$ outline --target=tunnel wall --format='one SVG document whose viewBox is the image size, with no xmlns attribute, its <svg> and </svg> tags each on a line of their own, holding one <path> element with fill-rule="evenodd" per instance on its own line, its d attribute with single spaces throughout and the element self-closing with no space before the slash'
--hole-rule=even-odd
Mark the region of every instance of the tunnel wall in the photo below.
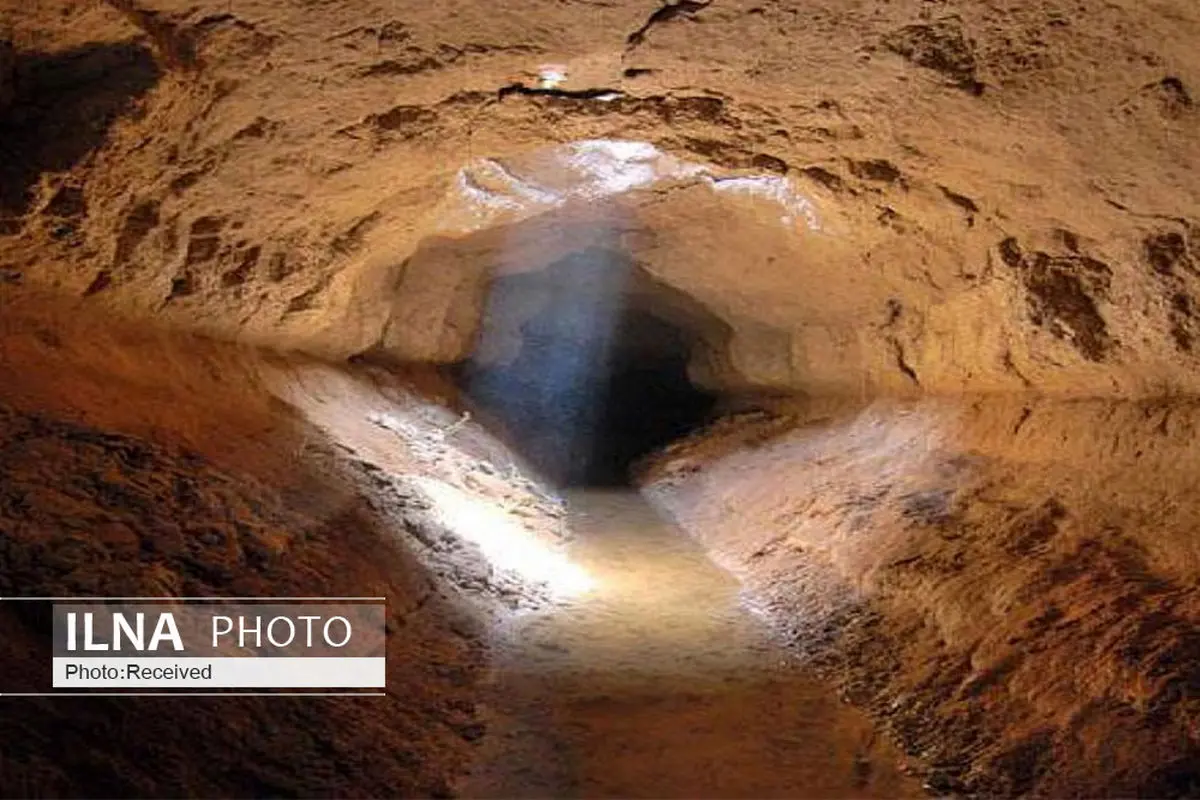
<svg viewBox="0 0 1200 800">
<path fill-rule="evenodd" d="M 818 201 L 816 227 L 802 220 L 781 221 L 777 201 L 752 194 L 723 193 L 704 181 L 675 187 L 667 195 L 640 190 L 590 203 L 571 203 L 522 219 L 423 242 L 398 275 L 387 329 L 374 348 L 404 361 L 455 361 L 469 349 L 486 301 L 487 277 L 538 269 L 568 253 L 592 247 L 620 248 L 655 278 L 708 309 L 732 329 L 709 387 L 729 392 L 768 391 L 859 399 L 880 396 L 1039 391 L 1065 396 L 1148 396 L 1187 383 L 1194 372 L 1169 366 L 1187 358 L 1174 331 L 1182 324 L 1119 316 L 1113 304 L 1117 294 L 1143 291 L 1120 286 L 1119 263 L 1137 271 L 1136 284 L 1151 267 L 1140 245 L 1115 257 L 1084 251 L 1075 239 L 1050 232 L 1019 239 L 1004 236 L 982 247 L 954 237 L 939 242 L 901 238 L 893 228 L 863 227 L 846 206 Z M 1180 239 L 1179 264 L 1191 263 L 1187 244 Z M 1162 298 L 1146 300 L 1156 309 Z"/>
<path fill-rule="evenodd" d="M 687 92 L 650 74 L 596 76 L 613 94 L 500 91 L 544 49 L 571 52 L 579 19 L 553 15 L 536 32 L 515 23 L 532 11 L 506 9 L 514 49 L 457 45 L 463 57 L 435 56 L 441 23 L 420 13 L 404 25 L 427 40 L 428 63 L 400 88 L 385 77 L 409 58 L 399 40 L 364 44 L 367 30 L 393 30 L 380 9 L 257 4 L 237 14 L 211 5 L 157 0 L 154 19 L 193 45 L 187 67 L 162 61 L 158 83 L 129 97 L 70 160 L 28 175 L 35 202 L 0 221 L 0 256 L 6 292 L 48 287 L 119 314 L 221 338 L 338 359 L 375 349 L 395 359 L 445 363 L 460 359 L 478 315 L 474 267 L 464 261 L 420 264 L 440 236 L 464 242 L 486 231 L 533 224 L 526 239 L 554 249 L 572 229 L 575 209 L 542 202 L 574 178 L 558 154 L 581 142 L 625 142 L 656 148 L 663 158 L 635 161 L 618 177 L 654 170 L 669 156 L 685 169 L 631 189 L 615 180 L 590 200 L 624 197 L 630 213 L 617 230 L 624 247 L 660 277 L 710 307 L 734 328 L 723 382 L 845 397 L 1032 390 L 1078 396 L 1144 396 L 1200 390 L 1196 358 L 1196 188 L 1185 177 L 1195 162 L 1194 7 L 1178 0 L 1161 16 L 1114 5 L 1086 20 L 1090 31 L 1045 63 L 1020 56 L 1004 10 L 970 3 L 962 18 L 923 21 L 909 3 L 894 3 L 869 22 L 816 32 L 795 23 L 758 30 L 752 14 L 721 29 L 757 48 L 719 44 L 727 61 Z M 83 47 L 145 55 L 154 48 L 127 19 L 100 4 L 55 0 L 26 15 L 4 10 L 18 64 L 66 58 Z M 746 82 L 749 54 L 811 41 L 806 53 L 830 53 L 830 36 L 845 54 L 886 43 L 878 58 L 847 58 L 838 68 L 783 59 L 778 80 Z M 915 58 L 917 40 L 959 48 L 983 94 L 966 94 Z M 84 70 L 65 115 L 83 111 L 79 100 L 122 92 L 124 70 Z M 33 138 L 52 153 L 72 145 L 77 126 L 48 126 Z M 626 9 L 614 6 L 598 24 L 624 28 Z M 30 108 L 17 102 L 5 117 L 30 122 Z M 694 52 L 667 36 L 664 54 Z M 1060 38 L 1078 29 L 1040 20 Z M 335 86 L 323 82 L 329 70 L 351 76 Z M 1083 25 L 1073 8 L 1045 8 Z M 806 212 L 782 220 L 797 196 Z M 329 30 L 356 31 L 333 43 Z"/>
<path fill-rule="evenodd" d="M 646 479 L 650 495 L 749 587 L 798 653 L 839 680 L 850 699 L 869 708 L 906 748 L 929 764 L 933 791 L 1006 796 L 1189 796 L 1200 788 L 1197 686 L 1200 618 L 1200 541 L 1195 534 L 1200 507 L 1194 491 L 1200 468 L 1193 441 L 1200 424 L 1200 407 L 1194 401 L 1085 402 L 977 397 L 968 402 L 878 402 L 866 407 L 820 402 L 786 416 L 744 417 L 672 450 Z"/>
<path fill-rule="evenodd" d="M 72 307 L 51 296 L 5 307 L 0 340 L 0 589 L 3 596 L 217 596 L 340 597 L 387 596 L 389 630 L 386 698 L 279 698 L 7 698 L 0 721 L 0 793 L 15 796 L 234 796 L 252 793 L 303 796 L 444 795 L 465 767 L 486 721 L 480 701 L 486 621 L 517 606 L 537 607 L 547 599 L 544 589 L 492 563 L 454 527 L 426 486 L 451 487 L 457 505 L 506 508 L 491 523 L 524 543 L 555 544 L 561 525 L 540 489 L 523 478 L 502 445 L 446 407 L 450 394 L 433 379 L 264 353 L 133 325 Z M 45 692 L 51 684 L 49 626 L 33 603 L 0 607 L 0 630 L 7 650 L 0 674 L 4 692 Z"/>
<path fill-rule="evenodd" d="M 436 364 L 461 360 L 479 324 L 486 263 L 517 270 L 548 256 L 506 236 L 564 253 L 586 246 L 598 226 L 660 279 L 702 302 L 733 329 L 712 387 L 775 387 L 835 398 L 980 392 L 1172 398 L 1200 391 L 1197 302 L 1199 23 L 1194 0 L 1110 4 L 963 2 L 948 11 L 908 0 L 872 5 L 869 14 L 818 1 L 808 14 L 770 4 L 749 11 L 717 4 L 656 22 L 624 3 L 588 7 L 455 2 L 452 30 L 444 6 L 414 7 L 399 21 L 388 4 L 154 0 L 155 17 L 195 47 L 195 59 L 101 119 L 103 131 L 68 125 L 39 129 L 31 140 L 52 152 L 83 132 L 90 145 L 28 174 L 29 209 L 0 215 L 0 296 L 5 324 L 42 289 L 145 323 L 340 360 L 360 352 Z M 1192 552 L 1172 533 L 1157 552 L 1156 525 L 1191 505 L 1170 475 L 1192 476 L 1188 452 L 1153 472 L 1172 493 L 1119 476 L 1160 502 L 1112 501 L 1085 458 L 1033 470 L 1016 449 L 979 468 L 966 445 L 943 442 L 942 481 L 999 471 L 1001 508 L 977 526 L 971 508 L 987 515 L 987 486 L 962 514 L 927 482 L 906 498 L 853 471 L 836 486 L 805 470 L 848 463 L 836 423 L 813 423 L 813 458 L 778 472 L 755 460 L 709 487 L 742 486 L 750 536 L 809 525 L 806 535 L 743 552 L 711 504 L 696 504 L 692 528 L 763 592 L 784 584 L 780 617 L 823 609 L 799 579 L 830 580 L 884 622 L 845 644 L 853 662 L 880 667 L 884 688 L 851 671 L 861 697 L 895 719 L 901 738 L 944 758 L 938 789 L 960 782 L 1008 793 L 1029 785 L 1061 794 L 1187 794 L 1190 778 L 1179 762 L 1144 762 L 1150 752 L 1188 754 L 1173 686 L 1138 665 L 1172 648 L 1157 632 L 1196 629 L 1179 582 Z M 516 189 L 539 197 L 545 183 L 521 181 L 521 169 L 564 142 L 632 139 L 733 176 L 783 175 L 813 202 L 821 228 L 781 238 L 777 204 L 718 195 L 714 185 L 673 181 L 626 196 L 615 228 L 574 207 L 474 228 L 444 226 L 463 188 L 492 186 L 475 164 L 483 156 L 517 177 L 487 195 L 503 204 Z M 146 53 L 138 30 L 99 3 L 53 0 L 0 7 L 18 66 L 92 50 Z M 2 388 L 51 407 L 79 396 L 92 422 L 120 419 L 127 383 L 147 392 L 160 381 L 190 387 L 188 367 L 137 374 L 135 357 L 108 362 L 98 351 L 74 364 L 87 381 L 58 382 L 31 358 L 16 370 L 25 377 Z M 980 611 L 1008 603 L 1007 588 L 969 565 L 977 554 L 983 563 L 1051 568 L 1052 582 L 1024 575 L 1014 592 L 1065 584 L 1112 622 L 1129 665 L 1092 656 L 1105 641 L 1075 609 L 1046 609 L 1026 633 Z M 1091 416 L 1047 435 L 1044 452 L 1094 439 L 1136 461 L 1140 441 L 1164 442 L 1181 416 L 1147 410 Z M 225 437 L 181 393 L 149 418 L 212 452 L 273 446 L 276 440 Z M 929 448 L 894 407 L 885 419 L 853 416 L 895 456 L 920 461 Z M 880 565 L 858 545 L 869 531 L 921 533 L 914 552 Z M 574 53 L 567 91 L 536 91 L 532 73 L 545 53 Z M 74 101 L 121 91 L 122 69 L 79 74 Z M 1040 403 L 994 417 L 1019 445 L 1041 422 Z M 1064 636 L 1065 646 L 1030 654 L 977 629 L 978 617 L 1020 641 Z M 201 395 L 231 418 L 261 408 L 223 385 Z M 783 508 L 738 480 L 793 475 Z M 50 358 L 69 313 L 24 342 Z M 899 667 L 866 643 L 876 634 L 909 660 Z M 979 602 L 926 594 L 966 592 L 961 576 L 977 576 Z M 1085 539 L 1079 529 L 1095 512 L 1111 532 Z M 1049 751 L 1071 766 L 1055 778 L 1042 760 Z M 754 578 L 754 564 L 779 565 L 768 582 Z M 1084 687 L 1043 683 L 1058 670 Z M 4 125 L 31 109 L 9 103 Z M 1031 695 L 1005 694 L 1009 675 Z M 955 426 L 966 443 L 987 438 Z M 1105 750 L 1101 730 L 1120 732 Z"/>
</svg>

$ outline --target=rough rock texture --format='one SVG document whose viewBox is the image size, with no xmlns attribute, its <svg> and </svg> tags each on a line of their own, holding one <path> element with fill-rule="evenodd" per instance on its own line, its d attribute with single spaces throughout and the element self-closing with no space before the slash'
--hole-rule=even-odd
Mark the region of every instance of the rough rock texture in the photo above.
<svg viewBox="0 0 1200 800">
<path fill-rule="evenodd" d="M 507 263 L 528 234 L 546 254 L 592 245 L 596 217 L 620 220 L 604 232 L 654 276 L 697 297 L 733 327 L 730 382 L 845 395 L 1035 388 L 1075 394 L 1145 394 L 1195 388 L 1197 190 L 1199 15 L 1190 0 L 1108 3 L 1092 9 L 1064 2 L 775 2 L 546 4 L 405 4 L 123 0 L 113 9 L 79 0 L 39 0 L 3 14 L 16 48 L 16 96 L 3 122 L 27 133 L 3 137 L 21 185 L 5 201 L 0 257 L 7 283 L 57 288 L 101 305 L 225 337 L 337 356 L 379 348 L 401 358 L 462 358 L 479 315 L 469 302 L 488 266 Z M 641 141 L 708 172 L 662 179 L 601 204 L 564 200 L 562 143 L 588 140 Z M 457 207 L 497 209 L 487 228 L 528 216 L 527 222 L 466 236 L 435 269 L 422 261 L 440 234 L 465 235 Z M 812 214 L 780 221 L 778 183 L 724 192 L 716 179 L 751 174 L 784 181 Z M 644 155 L 616 159 L 645 174 Z"/>
<path fill-rule="evenodd" d="M 1200 107 L 1200 9 L 1193 0 L 944 0 L 774 0 L 400 3 L 281 0 L 0 0 L 0 100 L 0 320 L 31 319 L 4 342 L 6 467 L 45 502 L 3 506 L 18 552 L 65 552 L 44 580 L 68 580 L 81 553 L 132 581 L 106 554 L 141 545 L 146 518 L 105 506 L 106 490 L 137 506 L 192 502 L 141 478 L 139 459 L 166 476 L 202 475 L 214 543 L 151 556 L 137 580 L 223 581 L 222 560 L 289 543 L 254 530 L 327 513 L 265 501 L 232 532 L 225 510 L 286 487 L 369 522 L 401 509 L 413 551 L 362 573 L 395 583 L 414 604 L 428 572 L 503 600 L 538 603 L 538 593 L 484 577 L 477 558 L 450 551 L 436 497 L 494 502 L 549 540 L 555 509 L 503 465 L 466 472 L 451 450 L 424 449 L 457 422 L 428 423 L 363 388 L 384 375 L 309 365 L 262 369 L 231 355 L 181 361 L 126 347 L 152 335 L 73 328 L 72 315 L 96 312 L 332 360 L 457 363 L 472 353 L 494 286 L 600 251 L 632 271 L 630 299 L 688 328 L 693 381 L 728 394 L 780 392 L 835 399 L 829 418 L 746 450 L 744 419 L 669 458 L 660 497 L 765 599 L 768 614 L 803 622 L 797 646 L 819 655 L 910 749 L 931 761 L 933 789 L 1048 794 L 1197 793 L 1195 456 L 1193 395 L 1200 387 Z M 438 729 L 414 740 L 428 771 L 373 771 L 393 791 L 433 792 L 462 754 L 461 736 Z M 29 507 L 65 520 L 80 491 L 112 540 L 49 542 Z M 418 702 L 375 715 L 370 758 L 396 753 L 406 732 L 443 712 Z M 475 657 L 463 642 L 396 680 L 421 698 L 425 667 L 470 682 Z M 301 785 L 254 775 L 261 792 L 371 793 L 326 776 Z M 74 788 L 19 756 L 17 793 Z M 293 472 L 298 430 L 314 433 L 322 476 Z M 308 581 L 333 574 L 319 536 L 296 562 Z M 788 431 L 788 419 L 749 426 L 750 440 Z M 38 306 L 44 290 L 69 299 L 65 315 Z M 112 790 L 174 788 L 114 776 Z M 39 447 L 62 462 L 67 481 L 38 461 Z M 280 397 L 295 410 L 276 439 Z M 215 771 L 209 790 L 231 789 L 236 778 Z M 930 395 L 998 397 L 932 405 Z M 441 610 L 424 642 L 442 642 Z M 1046 395 L 1092 399 L 1057 406 Z"/>
<path fill-rule="evenodd" d="M 848 698 L 871 709 L 910 752 L 926 760 L 931 789 L 995 795 L 1178 797 L 1200 793 L 1200 542 L 1195 533 L 1200 507 L 1195 495 L 1200 465 L 1194 445 L 1200 410 L 1195 401 L 1110 402 L 980 398 L 968 403 L 882 402 L 863 408 L 829 405 L 783 415 L 748 415 L 671 450 L 647 475 L 656 498 L 726 566 L 743 578 L 794 645 L 840 680 Z"/>
<path fill-rule="evenodd" d="M 353 796 L 445 796 L 485 730 L 488 718 L 478 706 L 487 620 L 510 607 L 543 603 L 545 586 L 494 566 L 462 530 L 437 492 L 453 492 L 457 502 L 485 504 L 532 541 L 555 544 L 560 510 L 515 473 L 502 448 L 446 408 L 429 403 L 398 378 L 295 359 L 271 358 L 201 340 L 139 331 L 109 319 L 60 313 L 53 305 L 31 302 L 6 311 L 0 334 L 0 460 L 0 596 L 387 596 L 389 617 L 387 698 L 8 699 L 0 728 L 0 792 L 7 796 Z M 6 655 L 0 677 L 5 692 L 46 691 L 50 684 L 48 605 L 5 603 L 0 613 Z"/>
</svg>

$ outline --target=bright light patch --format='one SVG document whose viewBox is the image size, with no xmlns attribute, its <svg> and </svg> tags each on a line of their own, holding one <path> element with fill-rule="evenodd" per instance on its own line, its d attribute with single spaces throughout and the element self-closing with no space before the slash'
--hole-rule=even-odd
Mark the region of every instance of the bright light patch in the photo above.
<svg viewBox="0 0 1200 800">
<path fill-rule="evenodd" d="M 491 564 L 499 569 L 514 572 L 529 581 L 545 584 L 555 597 L 564 599 L 584 594 L 594 587 L 594 581 L 584 570 L 573 564 L 560 552 L 536 540 L 522 525 L 515 521 L 499 506 L 482 500 L 447 483 L 429 478 L 417 478 L 413 481 L 432 501 L 441 523 L 458 536 L 477 545 Z"/>
<path fill-rule="evenodd" d="M 710 176 L 706 177 L 715 191 L 743 194 L 773 201 L 782 209 L 781 222 L 790 225 L 802 220 L 810 229 L 817 230 L 819 226 L 814 206 L 809 200 L 796 192 L 784 176 L 766 176 L 736 177 L 715 178 Z"/>
<path fill-rule="evenodd" d="M 538 78 L 539 88 L 546 89 L 554 89 L 561 85 L 566 79 L 566 73 L 565 68 L 557 65 L 545 65 L 540 68 Z"/>
<path fill-rule="evenodd" d="M 685 164 L 662 153 L 654 146 L 645 142 L 610 140 L 586 140 L 566 145 L 562 160 L 567 168 L 584 178 L 577 190 L 578 195 L 595 198 L 618 194 L 648 186 L 661 179 L 687 177 L 697 174 L 698 166 Z"/>
<path fill-rule="evenodd" d="M 456 181 L 457 188 L 438 211 L 442 230 L 473 231 L 503 222 L 511 222 L 562 206 L 572 200 L 593 201 L 652 186 L 662 182 L 702 182 L 716 192 L 747 195 L 772 203 L 780 209 L 780 221 L 786 225 L 801 224 L 811 230 L 821 229 L 815 206 L 783 175 L 730 175 L 712 166 L 685 161 L 665 153 L 649 142 L 600 139 L 576 141 L 511 159 L 481 159 L 459 170 Z"/>
</svg>

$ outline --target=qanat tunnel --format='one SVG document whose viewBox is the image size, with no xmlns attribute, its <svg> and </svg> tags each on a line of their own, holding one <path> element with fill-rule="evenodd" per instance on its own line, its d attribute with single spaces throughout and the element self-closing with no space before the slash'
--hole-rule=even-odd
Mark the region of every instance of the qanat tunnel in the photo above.
<svg viewBox="0 0 1200 800">
<path fill-rule="evenodd" d="M 1200 6 L 1193 0 L 890 0 L 510 0 L 0 0 L 0 795 L 16 797 L 1200 797 Z"/>
</svg>

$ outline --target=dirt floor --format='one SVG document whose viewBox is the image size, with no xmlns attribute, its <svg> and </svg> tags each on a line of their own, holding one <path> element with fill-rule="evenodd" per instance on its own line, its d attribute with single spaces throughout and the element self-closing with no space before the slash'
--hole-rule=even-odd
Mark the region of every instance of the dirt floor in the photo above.
<svg viewBox="0 0 1200 800">
<path fill-rule="evenodd" d="M 12 307 L 0 330 L 0 362 L 10 379 L 0 389 L 0 595 L 385 595 L 390 606 L 387 698 L 4 699 L 0 780 L 5 796 L 440 796 L 887 797 L 920 795 L 919 762 L 902 758 L 876 732 L 870 719 L 774 642 L 769 624 L 749 612 L 735 580 L 711 564 L 699 546 L 631 491 L 556 496 L 523 475 L 518 461 L 453 406 L 454 391 L 431 372 L 414 372 L 404 381 L 372 367 L 340 367 L 133 327 L 47 301 Z M 0 605 L 0 626 L 11 655 L 0 670 L 4 692 L 49 688 L 48 607 Z"/>
<path fill-rule="evenodd" d="M 5 698 L 0 765 L 5 795 L 325 795 L 887 797 L 934 793 L 1184 797 L 1197 793 L 1196 631 L 1200 629 L 1193 437 L 1200 418 L 1190 401 L 1072 402 L 1010 398 L 792 406 L 738 415 L 669 449 L 641 472 L 656 509 L 631 492 L 555 495 L 522 473 L 519 461 L 454 407 L 453 389 L 427 370 L 402 379 L 374 367 L 331 365 L 133 327 L 47 301 L 10 306 L 0 331 L 0 363 L 9 379 L 0 388 L 0 594 L 384 594 L 390 599 L 388 698 L 49 701 Z M 2 609 L 0 629 L 15 654 L 0 670 L 6 692 L 43 688 L 49 677 L 43 614 L 26 606 Z"/>
<path fill-rule="evenodd" d="M 598 797 L 891 798 L 924 796 L 919 781 L 904 774 L 902 758 L 875 731 L 868 717 L 842 701 L 831 683 L 820 680 L 773 640 L 769 626 L 742 606 L 738 582 L 710 562 L 699 546 L 632 491 L 571 493 L 569 518 L 576 535 L 567 554 L 584 571 L 594 587 L 569 603 L 515 619 L 492 634 L 493 658 L 485 697 L 492 728 L 475 766 L 459 788 L 468 797 Z"/>
</svg>

